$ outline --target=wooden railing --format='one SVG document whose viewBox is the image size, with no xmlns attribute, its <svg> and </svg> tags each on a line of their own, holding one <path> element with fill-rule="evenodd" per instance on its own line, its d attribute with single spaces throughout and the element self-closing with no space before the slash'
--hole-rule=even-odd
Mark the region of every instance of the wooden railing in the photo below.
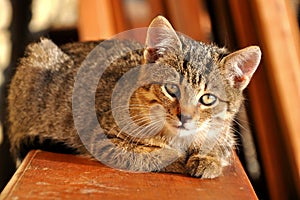
<svg viewBox="0 0 300 200">
<path fill-rule="evenodd" d="M 153 199 L 170 200 L 168 199 L 179 200 L 186 199 L 190 200 L 197 199 L 208 200 L 212 199 L 251 200 L 257 199 L 253 189 L 238 159 L 234 159 L 232 166 L 225 168 L 223 175 L 215 179 L 208 179 L 204 180 L 177 174 L 155 173 L 137 173 L 122 171 L 105 166 L 97 161 L 77 156 L 45 152 L 37 150 L 29 153 L 16 173 L 1 194 L 0 200 L 21 199 L 105 199 L 115 200 L 123 199 L 130 200 Z"/>
</svg>

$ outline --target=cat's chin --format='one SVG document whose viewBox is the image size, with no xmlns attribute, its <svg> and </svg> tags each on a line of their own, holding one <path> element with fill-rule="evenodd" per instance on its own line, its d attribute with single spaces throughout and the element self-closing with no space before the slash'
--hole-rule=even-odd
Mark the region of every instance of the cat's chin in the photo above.
<svg viewBox="0 0 300 200">
<path fill-rule="evenodd" d="M 189 137 L 194 135 L 198 135 L 196 134 L 200 131 L 197 128 L 189 129 L 182 126 L 176 126 L 178 127 L 172 126 L 169 127 L 167 132 L 169 132 L 171 136 L 172 135 L 176 137 L 182 138 Z"/>
<path fill-rule="evenodd" d="M 193 121 L 182 124 L 182 123 L 178 124 L 178 126 L 174 126 L 172 127 L 174 132 L 176 133 L 177 137 L 183 138 L 188 137 L 194 136 L 200 133 L 201 131 L 204 126 L 202 126 L 202 128 L 197 126 L 198 125 L 194 122 Z"/>
<path fill-rule="evenodd" d="M 186 137 L 196 135 L 199 131 L 196 129 L 188 129 L 179 127 L 178 129 L 177 127 L 177 133 L 178 137 Z"/>
</svg>

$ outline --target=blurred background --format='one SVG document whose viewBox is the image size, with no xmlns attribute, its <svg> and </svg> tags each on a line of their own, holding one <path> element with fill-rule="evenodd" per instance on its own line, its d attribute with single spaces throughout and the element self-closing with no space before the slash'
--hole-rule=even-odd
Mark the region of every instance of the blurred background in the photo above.
<svg viewBox="0 0 300 200">
<path fill-rule="evenodd" d="M 0 115 L 0 192 L 14 172 L 15 168 L 9 153 L 9 146 L 6 134 L 6 104 L 7 88 L 14 72 L 19 58 L 23 55 L 26 45 L 43 37 L 51 38 L 58 45 L 70 42 L 105 39 L 125 30 L 148 26 L 152 19 L 160 14 L 169 19 L 175 30 L 183 33 L 197 40 L 209 43 L 215 43 L 233 50 L 251 45 L 259 45 L 263 52 L 263 60 L 249 87 L 245 94 L 247 100 L 238 117 L 237 129 L 239 138 L 237 152 L 256 192 L 260 199 L 295 199 L 299 197 L 300 189 L 299 177 L 300 169 L 300 50 L 299 34 L 300 0 L 231 0 L 225 1 L 211 0 L 52 0 L 0 0 Z"/>
</svg>

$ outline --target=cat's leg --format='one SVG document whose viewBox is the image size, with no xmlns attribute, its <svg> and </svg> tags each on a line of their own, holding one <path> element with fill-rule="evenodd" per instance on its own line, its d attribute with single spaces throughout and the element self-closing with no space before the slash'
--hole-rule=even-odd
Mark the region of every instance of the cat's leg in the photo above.
<svg viewBox="0 0 300 200">
<path fill-rule="evenodd" d="M 222 167 L 221 163 L 220 158 L 217 157 L 212 155 L 208 155 L 195 154 L 191 156 L 190 156 L 186 164 L 186 169 L 188 174 L 195 177 L 208 178 L 214 178 L 220 176 L 222 173 Z"/>
<path fill-rule="evenodd" d="M 162 171 L 167 166 L 168 166 L 180 158 L 180 154 L 175 150 L 167 147 L 165 148 L 155 146 L 132 143 L 119 138 L 104 138 L 106 139 L 97 140 L 94 144 L 87 148 L 94 158 L 95 158 L 104 164 L 114 168 L 125 170 L 134 171 L 146 172 L 155 171 Z M 183 166 L 180 172 L 182 172 Z M 166 171 L 170 172 L 169 170 Z"/>
<path fill-rule="evenodd" d="M 215 178 L 221 175 L 223 167 L 229 164 L 231 157 L 231 150 L 225 153 L 224 153 L 223 149 L 222 152 L 220 149 L 216 148 L 209 153 L 205 153 L 205 154 L 198 151 L 192 153 L 187 160 L 186 165 L 186 169 L 188 174 L 195 177 L 206 178 Z"/>
<path fill-rule="evenodd" d="M 161 171 L 159 172 L 175 173 L 186 174 L 186 165 L 185 167 L 186 156 L 182 156 L 180 157 L 167 166 L 165 167 L 158 171 Z"/>
</svg>

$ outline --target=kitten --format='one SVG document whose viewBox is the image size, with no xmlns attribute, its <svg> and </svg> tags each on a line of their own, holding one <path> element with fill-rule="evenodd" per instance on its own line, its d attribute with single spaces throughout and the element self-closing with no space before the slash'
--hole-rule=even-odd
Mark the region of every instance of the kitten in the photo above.
<svg viewBox="0 0 300 200">
<path fill-rule="evenodd" d="M 21 160 L 29 149 L 52 147 L 53 151 L 67 150 L 86 156 L 91 156 L 112 167 L 135 171 L 157 171 L 181 173 L 203 178 L 213 178 L 221 175 L 223 166 L 229 165 L 235 142 L 231 127 L 233 119 L 243 100 L 242 92 L 248 84 L 260 61 L 261 55 L 259 47 L 253 46 L 231 53 L 224 48 L 198 42 L 176 32 L 164 17 L 159 16 L 153 20 L 148 29 L 145 44 L 122 39 L 113 39 L 101 42 L 82 42 L 72 43 L 57 47 L 52 41 L 45 39 L 28 46 L 25 56 L 21 60 L 10 86 L 8 99 L 9 123 L 9 136 L 12 152 L 16 158 Z"/>
</svg>

